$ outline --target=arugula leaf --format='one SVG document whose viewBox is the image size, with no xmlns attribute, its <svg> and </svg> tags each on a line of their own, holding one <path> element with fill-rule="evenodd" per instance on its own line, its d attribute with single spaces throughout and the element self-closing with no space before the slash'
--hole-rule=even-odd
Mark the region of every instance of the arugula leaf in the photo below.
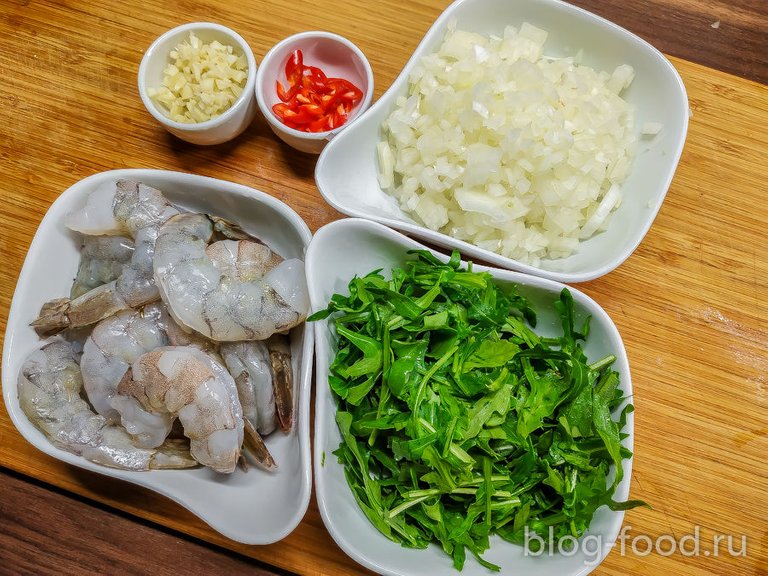
<svg viewBox="0 0 768 576">
<path fill-rule="evenodd" d="M 520 351 L 520 347 L 514 342 L 507 340 L 499 340 L 483 339 L 469 357 L 465 359 L 462 365 L 462 371 L 467 372 L 477 368 L 489 368 L 505 366 Z"/>
<path fill-rule="evenodd" d="M 491 571 L 501 569 L 483 559 L 491 534 L 521 545 L 527 528 L 545 538 L 583 535 L 600 505 L 619 511 L 646 504 L 640 501 L 614 502 L 613 494 L 622 477 L 622 461 L 632 454 L 621 445 L 630 403 L 614 418 L 614 414 L 624 402 L 612 354 L 590 364 L 581 346 L 589 335 L 589 317 L 577 328 L 573 296 L 565 288 L 553 304 L 563 331 L 558 338 L 544 338 L 535 333 L 536 313 L 514 285 L 497 286 L 491 274 L 462 268 L 458 251 L 444 264 L 428 251 L 412 251 L 413 260 L 386 279 L 379 270 L 349 280 L 348 295 L 334 294 L 326 308 L 311 315 L 310 320 L 331 318 L 339 340 L 328 383 L 338 403 L 336 418 L 343 442 L 334 453 L 344 468 L 348 484 L 363 513 L 382 534 L 401 545 L 420 549 L 436 541 L 460 571 L 469 553 Z"/>
</svg>

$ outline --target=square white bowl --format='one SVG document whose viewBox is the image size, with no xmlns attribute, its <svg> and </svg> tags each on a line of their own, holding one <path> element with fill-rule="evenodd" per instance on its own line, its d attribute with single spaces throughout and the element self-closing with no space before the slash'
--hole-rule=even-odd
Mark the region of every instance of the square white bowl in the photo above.
<svg viewBox="0 0 768 576">
<path fill-rule="evenodd" d="M 359 508 L 346 481 L 343 468 L 332 453 L 340 446 L 341 438 L 335 421 L 336 403 L 328 384 L 329 367 L 336 353 L 336 334 L 327 319 L 315 323 L 316 353 L 316 378 L 314 444 L 314 467 L 316 496 L 323 521 L 337 544 L 353 559 L 377 573 L 392 575 L 451 574 L 466 576 L 487 576 L 490 572 L 469 555 L 462 573 L 454 570 L 451 558 L 434 544 L 425 550 L 409 549 L 391 541 L 377 531 Z M 307 251 L 306 268 L 313 312 L 325 308 L 334 293 L 348 294 L 348 282 L 356 275 L 361 276 L 380 268 L 386 278 L 393 267 L 402 267 L 412 256 L 405 254 L 409 250 L 427 248 L 396 231 L 377 223 L 361 219 L 343 219 L 327 225 L 317 231 Z M 587 574 L 604 559 L 619 532 L 624 514 L 601 506 L 595 514 L 588 533 L 602 546 L 596 552 L 589 545 L 579 546 L 575 553 L 534 556 L 525 554 L 524 548 L 493 537 L 490 548 L 483 556 L 487 560 L 501 566 L 502 572 L 522 576 L 574 576 Z M 591 315 L 590 334 L 584 348 L 589 359 L 598 359 L 613 353 L 617 359 L 613 366 L 620 376 L 620 387 L 626 397 L 631 397 L 632 389 L 628 360 L 622 340 L 612 320 L 596 302 L 580 291 L 570 287 L 576 308 L 577 326 L 585 316 Z M 517 283 L 520 293 L 529 299 L 537 313 L 537 332 L 546 336 L 562 335 L 560 320 L 552 307 L 564 285 L 558 282 L 515 272 L 474 265 L 474 271 L 489 270 L 500 283 Z M 614 500 L 623 501 L 628 497 L 631 477 L 631 458 L 622 462 L 624 476 L 614 495 Z M 630 412 L 624 431 L 628 436 L 622 443 L 627 449 L 632 450 L 634 421 Z M 448 256 L 432 251 L 438 258 L 447 262 Z"/>
<path fill-rule="evenodd" d="M 297 413 L 292 431 L 288 434 L 277 431 L 264 439 L 279 468 L 271 473 L 253 467 L 247 472 L 238 469 L 231 475 L 218 474 L 207 468 L 138 472 L 106 468 L 55 447 L 28 419 L 19 406 L 17 380 L 22 364 L 30 352 L 41 346 L 41 340 L 28 324 L 36 317 L 43 302 L 68 295 L 79 261 L 79 237 L 63 225 L 63 216 L 84 204 L 88 194 L 102 183 L 123 178 L 138 180 L 161 190 L 168 199 L 182 208 L 215 214 L 239 223 L 247 231 L 264 240 L 281 256 L 303 258 L 311 237 L 308 227 L 292 209 L 273 197 L 248 187 L 207 177 L 159 170 L 127 169 L 99 173 L 78 182 L 62 193 L 45 215 L 31 244 L 13 296 L 5 337 L 2 365 L 3 398 L 12 421 L 24 438 L 44 453 L 75 466 L 146 487 L 181 504 L 228 538 L 248 544 L 268 544 L 284 538 L 299 524 L 307 509 L 311 492 L 309 416 L 312 360 L 314 340 L 313 330 L 303 325 L 291 330 L 291 350 Z"/>
<path fill-rule="evenodd" d="M 329 143 L 318 160 L 315 175 L 317 186 L 327 202 L 343 214 L 374 220 L 438 245 L 458 249 L 465 255 L 494 265 L 565 282 L 587 281 L 608 273 L 629 257 L 645 236 L 662 204 L 680 158 L 687 132 L 689 109 L 685 87 L 675 68 L 660 52 L 643 40 L 611 22 L 577 7 L 557 0 L 459 0 L 449 6 L 431 27 L 394 83 L 366 113 Z M 662 123 L 663 129 L 652 139 L 638 139 L 638 148 L 629 177 L 622 186 L 624 194 L 622 204 L 613 214 L 607 230 L 581 242 L 577 252 L 564 259 L 543 259 L 539 266 L 528 265 L 421 226 L 401 210 L 396 200 L 381 189 L 377 179 L 376 143 L 381 139 L 381 124 L 393 109 L 396 99 L 407 92 L 409 74 L 422 56 L 432 53 L 440 46 L 450 22 L 455 22 L 458 29 L 485 34 L 501 34 L 507 25 L 519 26 L 526 21 L 550 33 L 544 48 L 545 56 L 564 57 L 583 52 L 582 62 L 596 69 L 611 72 L 622 63 L 634 67 L 635 77 L 630 87 L 621 95 L 636 108 L 636 124 L 638 133 L 646 122 Z"/>
</svg>

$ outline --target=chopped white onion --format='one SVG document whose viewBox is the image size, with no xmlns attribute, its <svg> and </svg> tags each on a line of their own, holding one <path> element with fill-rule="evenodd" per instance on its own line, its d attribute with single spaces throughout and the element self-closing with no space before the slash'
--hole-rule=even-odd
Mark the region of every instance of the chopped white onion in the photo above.
<svg viewBox="0 0 768 576">
<path fill-rule="evenodd" d="M 663 123 L 653 122 L 644 122 L 641 128 L 641 135 L 653 136 L 657 135 L 663 127 Z"/>
<path fill-rule="evenodd" d="M 162 88 L 148 88 L 148 95 L 164 109 L 172 120 L 184 123 L 195 123 L 209 120 L 219 115 L 231 107 L 243 91 L 248 73 L 248 66 L 245 56 L 235 54 L 232 46 L 225 45 L 215 40 L 209 43 L 203 42 L 191 31 L 189 41 L 183 41 L 170 52 L 170 61 L 164 70 Z"/>
<path fill-rule="evenodd" d="M 580 230 L 580 238 L 585 239 L 590 237 L 604 225 L 613 209 L 620 203 L 622 195 L 621 190 L 618 184 L 613 184 L 590 216 Z"/>
<path fill-rule="evenodd" d="M 619 96 L 635 77 L 632 67 L 622 64 L 611 73 L 595 70 L 570 58 L 555 59 L 543 56 L 547 33 L 525 22 L 519 29 L 507 26 L 502 37 L 488 37 L 451 28 L 438 51 L 422 58 L 411 71 L 408 95 L 400 98 L 382 126 L 384 138 L 377 147 L 380 186 L 398 200 L 402 209 L 426 226 L 520 261 L 537 265 L 541 259 L 566 257 L 578 248 L 578 242 L 604 229 L 611 213 L 621 201 L 621 185 L 630 172 L 634 140 L 634 108 Z"/>
</svg>

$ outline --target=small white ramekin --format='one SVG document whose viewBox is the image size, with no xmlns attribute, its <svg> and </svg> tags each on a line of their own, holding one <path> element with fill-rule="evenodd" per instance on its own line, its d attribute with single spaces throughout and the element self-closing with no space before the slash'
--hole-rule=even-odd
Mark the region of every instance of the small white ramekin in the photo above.
<svg viewBox="0 0 768 576">
<path fill-rule="evenodd" d="M 287 37 L 269 50 L 262 60 L 255 88 L 255 93 L 259 108 L 273 131 L 282 140 L 299 151 L 319 154 L 330 139 L 350 124 L 370 106 L 372 100 L 374 86 L 373 73 L 370 63 L 362 51 L 348 39 L 333 33 L 321 31 L 307 31 Z M 346 122 L 341 126 L 332 130 L 323 132 L 305 132 L 286 126 L 273 111 L 272 106 L 280 102 L 276 90 L 276 81 L 286 84 L 285 65 L 289 57 L 296 49 L 302 50 L 305 64 L 319 67 L 329 77 L 339 77 L 350 81 L 363 92 L 363 98 L 352 110 Z"/>
<path fill-rule="evenodd" d="M 257 64 L 251 48 L 241 36 L 229 28 L 215 23 L 205 22 L 195 22 L 182 25 L 169 30 L 156 39 L 146 51 L 140 64 L 138 75 L 138 87 L 141 98 L 147 110 L 168 131 L 181 139 L 194 144 L 209 145 L 222 143 L 234 138 L 243 132 L 250 124 L 255 116 L 256 108 L 254 93 L 257 75 Z M 232 46 L 236 53 L 245 55 L 248 65 L 247 79 L 242 93 L 232 106 L 221 114 L 207 121 L 196 123 L 183 123 L 172 120 L 160 106 L 151 99 L 147 89 L 161 87 L 163 79 L 163 72 L 169 61 L 169 54 L 179 43 L 189 38 L 190 32 L 194 32 L 197 37 L 205 43 L 217 40 L 223 44 Z"/>
</svg>

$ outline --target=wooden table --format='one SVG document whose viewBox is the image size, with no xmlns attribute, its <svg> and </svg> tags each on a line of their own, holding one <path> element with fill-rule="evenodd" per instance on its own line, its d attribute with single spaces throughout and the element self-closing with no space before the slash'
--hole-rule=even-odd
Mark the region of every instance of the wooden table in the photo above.
<svg viewBox="0 0 768 576">
<path fill-rule="evenodd" d="M 633 509 L 624 517 L 629 536 L 624 553 L 615 548 L 596 574 L 768 574 L 768 438 L 768 279 L 766 156 L 768 152 L 768 65 L 768 3 L 762 0 L 639 0 L 629 4 L 612 0 L 575 0 L 646 38 L 671 56 L 686 84 L 693 113 L 686 147 L 668 197 L 645 241 L 627 262 L 604 278 L 578 286 L 607 308 L 624 337 L 632 368 L 637 416 L 632 496 L 653 503 L 653 509 Z M 144 110 L 136 92 L 136 71 L 143 51 L 163 30 L 185 21 L 214 20 L 238 30 L 250 43 L 258 61 L 281 38 L 301 30 L 323 28 L 348 36 L 368 54 L 376 76 L 376 97 L 388 87 L 447 0 L 244 1 L 69 1 L 6 0 L 0 12 L 0 61 L 4 72 L 0 92 L 0 156 L 3 168 L 0 209 L 0 329 L 4 330 L 15 282 L 36 227 L 52 201 L 71 184 L 95 172 L 126 167 L 176 169 L 234 181 L 266 191 L 295 208 L 313 230 L 341 216 L 323 202 L 313 183 L 314 157 L 298 154 L 278 142 L 260 118 L 235 142 L 210 148 L 191 147 L 167 135 Z M 281 543 L 261 547 L 240 545 L 223 538 L 177 505 L 148 491 L 67 466 L 34 450 L 16 431 L 3 408 L 0 417 L 0 574 L 131 573 L 353 574 L 365 572 L 337 548 L 323 526 L 314 501 L 300 526 Z M 699 531 L 700 553 L 692 554 L 693 546 L 668 554 L 671 543 Z M 646 555 L 646 536 L 662 548 Z M 716 556 L 714 537 L 723 536 Z"/>
</svg>

